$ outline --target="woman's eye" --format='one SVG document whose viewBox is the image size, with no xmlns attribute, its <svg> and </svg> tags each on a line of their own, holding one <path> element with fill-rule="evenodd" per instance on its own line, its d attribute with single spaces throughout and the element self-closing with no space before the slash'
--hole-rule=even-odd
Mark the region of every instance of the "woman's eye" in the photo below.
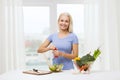
<svg viewBox="0 0 120 80">
<path fill-rule="evenodd" d="M 67 23 L 68 23 L 68 21 L 64 21 Z"/>
<path fill-rule="evenodd" d="M 63 22 L 63 20 L 60 21 Z"/>
</svg>

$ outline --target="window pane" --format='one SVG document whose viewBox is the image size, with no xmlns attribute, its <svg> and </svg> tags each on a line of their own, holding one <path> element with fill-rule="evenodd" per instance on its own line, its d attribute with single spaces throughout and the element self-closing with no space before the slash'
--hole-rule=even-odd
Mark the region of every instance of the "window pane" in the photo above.
<svg viewBox="0 0 120 80">
<path fill-rule="evenodd" d="M 46 63 L 43 58 L 43 56 L 39 55 L 38 56 L 37 50 L 40 45 L 42 42 L 43 41 L 45 40 L 49 33 L 49 7 L 36 7 L 32 6 L 34 7 L 25 7 L 23 8 L 24 12 L 23 10 L 24 14 L 24 31 L 25 41 L 25 45 L 26 59 L 25 57 L 26 61 L 26 66 L 28 66 L 32 68 L 35 67 L 45 64 L 46 66 Z"/>
<path fill-rule="evenodd" d="M 84 50 L 84 4 L 58 4 L 57 7 L 57 17 L 58 17 L 60 13 L 65 12 L 69 12 L 71 15 L 73 19 L 73 32 L 78 36 L 79 40 L 79 45 L 80 43 L 79 49 L 79 53 L 81 53 L 82 54 Z"/>
</svg>

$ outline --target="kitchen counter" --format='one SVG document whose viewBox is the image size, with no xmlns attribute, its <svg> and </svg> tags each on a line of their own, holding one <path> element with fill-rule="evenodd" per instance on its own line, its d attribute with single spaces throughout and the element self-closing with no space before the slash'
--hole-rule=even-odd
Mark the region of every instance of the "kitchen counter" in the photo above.
<svg viewBox="0 0 120 80">
<path fill-rule="evenodd" d="M 27 74 L 23 73 L 23 70 L 14 70 L 16 71 L 11 71 L 3 74 L 1 75 L 0 76 L 0 80 L 120 80 L 120 71 L 110 71 L 112 72 L 108 71 L 92 71 L 88 74 L 77 73 L 76 74 L 74 70 L 65 70 L 61 72 L 59 72 L 43 75 L 35 75 Z"/>
</svg>

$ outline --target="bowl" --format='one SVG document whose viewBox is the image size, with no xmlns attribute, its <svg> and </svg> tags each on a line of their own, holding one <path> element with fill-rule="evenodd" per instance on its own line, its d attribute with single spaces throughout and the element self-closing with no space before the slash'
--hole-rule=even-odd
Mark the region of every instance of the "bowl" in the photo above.
<svg viewBox="0 0 120 80">
<path fill-rule="evenodd" d="M 50 71 L 55 72 L 61 72 L 63 67 L 63 64 L 54 64 L 50 66 L 49 67 Z"/>
</svg>

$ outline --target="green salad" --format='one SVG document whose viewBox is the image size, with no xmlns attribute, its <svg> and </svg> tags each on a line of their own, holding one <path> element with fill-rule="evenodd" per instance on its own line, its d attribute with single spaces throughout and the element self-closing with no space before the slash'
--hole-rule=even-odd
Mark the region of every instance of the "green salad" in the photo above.
<svg viewBox="0 0 120 80">
<path fill-rule="evenodd" d="M 58 72 L 62 71 L 63 65 L 64 64 L 54 64 L 50 66 L 49 65 L 49 69 L 53 72 Z"/>
</svg>

